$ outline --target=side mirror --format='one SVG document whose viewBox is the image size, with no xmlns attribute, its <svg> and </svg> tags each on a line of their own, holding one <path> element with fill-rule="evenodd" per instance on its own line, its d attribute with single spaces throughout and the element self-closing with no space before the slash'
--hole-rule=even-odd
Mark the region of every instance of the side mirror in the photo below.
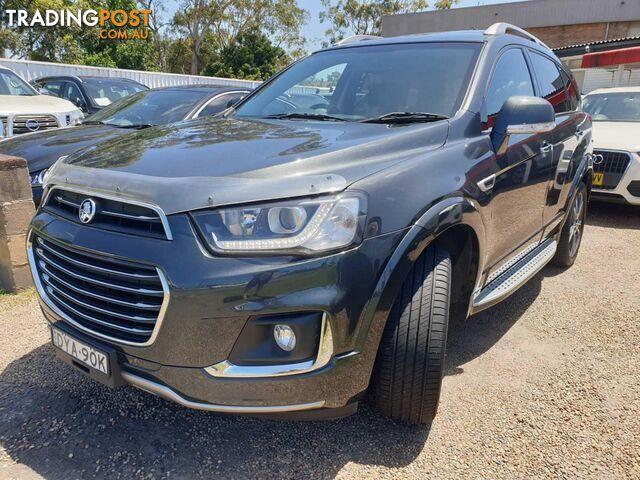
<svg viewBox="0 0 640 480">
<path fill-rule="evenodd" d="M 504 104 L 497 115 L 495 123 L 491 133 L 491 140 L 495 151 L 499 154 L 504 154 L 508 146 L 510 136 L 513 134 L 533 134 L 549 132 L 555 128 L 555 113 L 552 105 L 546 100 L 538 97 L 528 96 L 511 96 Z"/>
<path fill-rule="evenodd" d="M 43 95 L 51 95 L 51 92 L 45 88 L 43 87 L 39 87 L 37 92 Z"/>
</svg>

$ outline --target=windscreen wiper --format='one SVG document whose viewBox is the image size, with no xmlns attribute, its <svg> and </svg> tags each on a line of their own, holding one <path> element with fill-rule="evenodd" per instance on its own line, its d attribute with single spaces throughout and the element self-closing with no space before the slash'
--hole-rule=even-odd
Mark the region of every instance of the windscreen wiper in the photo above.
<svg viewBox="0 0 640 480">
<path fill-rule="evenodd" d="M 391 112 L 380 116 L 367 119 L 360 121 L 363 123 L 383 123 L 387 124 L 394 123 L 406 123 L 429 122 L 449 119 L 449 117 L 444 115 L 432 113 L 420 112 Z"/>
<path fill-rule="evenodd" d="M 303 119 L 325 121 L 347 121 L 343 118 L 329 115 L 325 114 L 313 113 L 298 113 L 293 112 L 289 113 L 284 113 L 280 114 L 268 115 L 261 118 L 274 119 Z"/>
<path fill-rule="evenodd" d="M 155 125 L 149 124 L 140 124 L 124 125 L 110 124 L 106 124 L 112 126 L 119 128 L 128 129 L 143 129 L 152 127 Z"/>
</svg>

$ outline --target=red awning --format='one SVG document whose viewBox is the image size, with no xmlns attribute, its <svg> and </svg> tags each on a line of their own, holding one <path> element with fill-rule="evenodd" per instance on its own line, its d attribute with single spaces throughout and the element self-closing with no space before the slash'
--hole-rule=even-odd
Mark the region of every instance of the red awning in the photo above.
<svg viewBox="0 0 640 480">
<path fill-rule="evenodd" d="M 640 62 L 640 46 L 632 47 L 614 50 L 590 53 L 585 54 L 582 59 L 582 68 L 590 68 L 610 66 L 624 64 Z"/>
</svg>

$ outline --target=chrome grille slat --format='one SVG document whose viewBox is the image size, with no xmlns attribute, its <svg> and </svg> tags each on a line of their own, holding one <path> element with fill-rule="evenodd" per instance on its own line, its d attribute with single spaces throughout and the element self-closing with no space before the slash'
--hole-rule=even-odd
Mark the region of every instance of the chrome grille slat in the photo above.
<svg viewBox="0 0 640 480">
<path fill-rule="evenodd" d="M 61 295 L 71 302 L 83 308 L 105 315 L 114 317 L 120 319 L 138 323 L 149 324 L 155 324 L 155 318 L 149 317 L 130 316 L 109 310 L 97 307 L 82 301 L 65 292 L 60 288 L 49 282 L 43 277 L 43 279 L 47 285 L 57 293 Z"/>
<path fill-rule="evenodd" d="M 74 292 L 106 302 L 110 302 L 118 305 L 142 310 L 159 311 L 162 305 L 157 305 L 142 303 L 138 302 L 138 303 L 129 302 L 114 298 L 94 293 L 78 287 L 69 283 L 52 273 L 51 271 L 47 270 L 47 273 L 42 274 L 42 278 L 45 283 L 50 284 L 49 278 L 52 278 L 56 282 L 63 285 L 70 290 L 74 291 Z"/>
<path fill-rule="evenodd" d="M 125 272 L 95 265 L 75 259 L 58 251 L 45 243 L 42 239 L 38 238 L 37 241 L 38 245 L 50 253 L 76 266 L 89 270 L 122 278 L 137 280 L 157 280 L 157 274 L 141 274 Z"/>
<path fill-rule="evenodd" d="M 137 216 L 120 213 L 106 210 L 103 210 L 100 212 L 104 215 L 137 221 L 141 221 L 159 223 L 160 221 L 159 217 L 141 216 Z"/>
<path fill-rule="evenodd" d="M 13 134 L 20 134 L 29 133 L 33 131 L 42 131 L 60 127 L 56 118 L 51 115 L 15 115 L 12 122 Z M 36 120 L 39 124 L 39 128 L 35 130 L 31 130 L 26 127 L 26 123 L 30 120 Z"/>
<path fill-rule="evenodd" d="M 163 292 L 160 290 L 154 290 L 138 288 L 134 288 L 112 283 L 94 279 L 74 272 L 64 267 L 42 254 L 38 252 L 38 256 L 46 262 L 45 266 L 50 265 L 68 275 L 83 281 L 104 287 L 129 293 L 153 296 L 162 296 Z"/>
<path fill-rule="evenodd" d="M 59 303 L 63 305 L 66 309 L 87 320 L 106 327 L 109 328 L 130 334 L 137 335 L 150 335 L 153 329 L 143 329 L 126 327 L 101 320 L 81 312 L 69 305 L 58 297 L 48 288 L 48 294 Z"/>
<path fill-rule="evenodd" d="M 88 333 L 115 341 L 135 345 L 147 345 L 154 339 L 168 299 L 167 283 L 159 270 L 152 266 L 130 262 L 97 253 L 78 249 L 60 242 L 33 235 L 30 239 L 28 252 L 37 287 L 45 303 L 64 320 Z"/>
</svg>

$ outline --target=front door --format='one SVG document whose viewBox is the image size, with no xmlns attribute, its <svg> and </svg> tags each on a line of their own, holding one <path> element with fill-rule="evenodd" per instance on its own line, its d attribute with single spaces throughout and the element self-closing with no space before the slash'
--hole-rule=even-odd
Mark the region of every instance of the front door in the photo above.
<svg viewBox="0 0 640 480">
<path fill-rule="evenodd" d="M 490 191 L 491 197 L 489 206 L 490 216 L 487 227 L 487 236 L 490 240 L 487 246 L 487 266 L 496 267 L 523 249 L 540 242 L 545 202 L 550 174 L 551 157 L 554 153 L 550 134 L 520 134 L 511 136 L 506 151 L 495 154 L 495 177 Z M 534 82 L 523 49 L 514 47 L 503 52 L 496 62 L 485 98 L 488 117 L 488 125 L 490 126 L 506 100 L 512 96 L 535 96 Z"/>
</svg>

